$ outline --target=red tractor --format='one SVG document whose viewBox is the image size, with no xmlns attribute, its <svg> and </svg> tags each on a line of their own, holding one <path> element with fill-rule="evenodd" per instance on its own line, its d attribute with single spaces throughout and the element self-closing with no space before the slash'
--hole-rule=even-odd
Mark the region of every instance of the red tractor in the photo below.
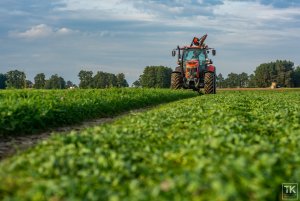
<svg viewBox="0 0 300 201">
<path fill-rule="evenodd" d="M 208 55 L 211 49 L 213 57 L 216 55 L 216 50 L 213 48 L 209 48 L 204 42 L 208 34 L 206 34 L 200 38 L 194 37 L 192 42 L 190 46 L 178 47 L 172 51 L 172 56 L 174 57 L 177 51 L 178 57 L 177 66 L 171 75 L 171 89 L 178 89 L 182 88 L 187 89 L 192 89 L 200 92 L 200 88 L 204 88 L 204 94 L 216 94 L 216 69 L 211 59 L 208 58 Z"/>
</svg>

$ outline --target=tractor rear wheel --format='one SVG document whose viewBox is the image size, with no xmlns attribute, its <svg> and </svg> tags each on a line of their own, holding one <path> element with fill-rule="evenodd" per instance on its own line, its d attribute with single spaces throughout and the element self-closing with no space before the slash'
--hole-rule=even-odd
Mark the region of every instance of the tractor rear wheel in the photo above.
<svg viewBox="0 0 300 201">
<path fill-rule="evenodd" d="M 216 80 L 215 73 L 207 72 L 206 74 L 205 72 L 204 83 L 204 93 L 207 94 L 215 94 L 216 92 Z"/>
<path fill-rule="evenodd" d="M 180 73 L 172 73 L 171 76 L 171 89 L 178 89 L 182 88 L 183 84 L 183 82 L 182 77 Z"/>
</svg>

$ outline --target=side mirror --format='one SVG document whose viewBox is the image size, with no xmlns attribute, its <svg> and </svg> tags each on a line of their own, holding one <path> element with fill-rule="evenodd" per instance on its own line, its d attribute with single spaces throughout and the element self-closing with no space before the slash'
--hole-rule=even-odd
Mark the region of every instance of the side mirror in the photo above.
<svg viewBox="0 0 300 201">
<path fill-rule="evenodd" d="M 212 51 L 212 55 L 215 56 L 216 54 L 216 50 L 214 48 Z"/>
<path fill-rule="evenodd" d="M 172 55 L 173 57 L 176 56 L 176 50 L 172 50 Z"/>
</svg>

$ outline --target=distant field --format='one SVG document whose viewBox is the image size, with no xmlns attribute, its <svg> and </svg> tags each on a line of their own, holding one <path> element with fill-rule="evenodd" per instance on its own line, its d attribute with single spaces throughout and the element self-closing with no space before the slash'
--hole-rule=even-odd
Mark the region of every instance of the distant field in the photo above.
<svg viewBox="0 0 300 201">
<path fill-rule="evenodd" d="M 16 135 L 32 133 L 49 128 L 62 126 L 80 122 L 89 119 L 93 118 L 110 117 L 119 113 L 133 109 L 159 104 L 190 97 L 197 96 L 194 92 L 181 90 L 175 91 L 164 89 L 142 89 L 116 88 L 114 89 L 82 90 L 9 90 L 0 91 L 0 135 Z"/>
<path fill-rule="evenodd" d="M 298 91 L 296 90 L 300 90 L 300 88 L 279 88 L 271 89 L 270 87 L 268 88 L 219 88 L 216 90 L 221 91 L 246 91 L 259 90 L 257 91 L 262 90 L 280 91 L 293 90 Z"/>
<path fill-rule="evenodd" d="M 87 129 L 78 133 L 74 132 L 63 136 L 57 135 L 24 153 L 0 162 L 0 199 L 7 200 L 107 200 L 115 201 L 150 200 L 168 201 L 173 200 L 231 200 L 235 201 L 246 200 L 256 201 L 267 200 L 281 200 L 281 183 L 294 183 L 300 181 L 300 90 L 286 91 L 227 91 L 214 95 L 205 95 L 169 103 L 145 112 L 132 114 L 122 118 L 113 123 Z"/>
</svg>

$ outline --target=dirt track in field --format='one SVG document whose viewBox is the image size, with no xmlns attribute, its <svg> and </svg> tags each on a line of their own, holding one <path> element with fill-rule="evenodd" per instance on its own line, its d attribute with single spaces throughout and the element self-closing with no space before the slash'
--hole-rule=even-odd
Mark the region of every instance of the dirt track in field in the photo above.
<svg viewBox="0 0 300 201">
<path fill-rule="evenodd" d="M 109 123 L 114 121 L 117 119 L 129 114 L 142 112 L 150 109 L 153 107 L 146 107 L 144 108 L 132 110 L 128 112 L 125 112 L 117 116 L 109 118 L 102 118 L 85 121 L 79 124 L 75 125 L 66 126 L 57 128 L 47 131 L 40 133 L 30 135 L 14 136 L 4 137 L 0 137 L 0 160 L 4 160 L 3 159 L 23 151 L 33 146 L 39 142 L 48 138 L 54 133 L 58 133 L 62 135 L 66 135 L 67 134 L 71 132 L 69 131 L 80 131 L 89 127 L 91 127 L 101 125 L 105 123 Z"/>
</svg>

